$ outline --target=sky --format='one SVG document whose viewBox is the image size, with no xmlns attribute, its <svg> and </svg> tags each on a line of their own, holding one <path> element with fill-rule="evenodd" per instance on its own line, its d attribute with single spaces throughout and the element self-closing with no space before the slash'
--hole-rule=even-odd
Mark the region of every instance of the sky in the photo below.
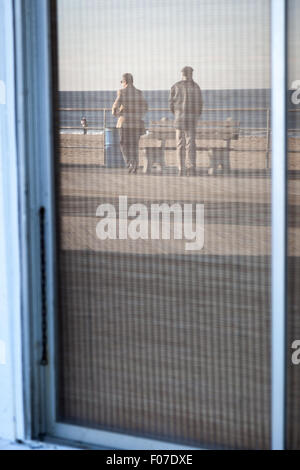
<svg viewBox="0 0 300 470">
<path fill-rule="evenodd" d="M 135 85 L 141 89 L 169 89 L 172 84 L 180 79 L 180 71 L 185 64 L 194 67 L 194 79 L 205 89 L 270 88 L 270 0 L 58 0 L 59 76 L 59 90 L 114 90 L 120 87 L 121 74 L 131 72 L 134 77 Z M 294 9 L 300 4 L 300 0 L 290 0 Z"/>
</svg>

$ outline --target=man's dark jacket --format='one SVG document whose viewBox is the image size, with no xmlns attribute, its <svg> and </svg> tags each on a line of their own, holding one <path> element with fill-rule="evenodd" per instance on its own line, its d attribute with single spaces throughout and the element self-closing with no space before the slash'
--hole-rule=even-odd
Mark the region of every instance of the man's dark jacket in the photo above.
<svg viewBox="0 0 300 470">
<path fill-rule="evenodd" d="M 148 109 L 148 105 L 141 91 L 137 89 L 131 84 L 124 88 L 119 90 L 115 101 L 112 108 L 112 114 L 119 117 L 116 128 L 130 128 L 137 129 L 139 128 L 144 129 L 144 123 L 142 119 Z"/>
<path fill-rule="evenodd" d="M 201 114 L 203 106 L 202 94 L 199 85 L 191 79 L 192 80 L 183 80 L 178 82 L 172 86 L 169 97 L 169 104 L 171 112 L 175 115 L 174 125 L 176 129 L 188 130 L 196 127 L 198 118 Z"/>
</svg>

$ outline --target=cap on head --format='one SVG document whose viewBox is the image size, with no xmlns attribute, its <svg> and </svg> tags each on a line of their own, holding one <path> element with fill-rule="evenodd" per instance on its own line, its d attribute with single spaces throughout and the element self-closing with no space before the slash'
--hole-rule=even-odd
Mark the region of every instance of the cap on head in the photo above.
<svg viewBox="0 0 300 470">
<path fill-rule="evenodd" d="M 193 72 L 193 68 L 189 66 L 185 66 L 181 71 L 181 72 L 185 77 L 192 76 Z"/>
<path fill-rule="evenodd" d="M 132 84 L 133 82 L 133 75 L 130 73 L 124 73 L 122 77 L 124 81 L 128 84 Z"/>
</svg>

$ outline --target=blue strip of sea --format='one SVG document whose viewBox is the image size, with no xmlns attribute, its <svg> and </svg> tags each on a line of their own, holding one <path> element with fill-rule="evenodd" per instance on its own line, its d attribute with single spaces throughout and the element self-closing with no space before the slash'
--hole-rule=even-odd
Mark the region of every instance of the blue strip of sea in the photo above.
<svg viewBox="0 0 300 470">
<path fill-rule="evenodd" d="M 271 89 L 234 89 L 232 90 L 202 90 L 204 103 L 204 111 L 200 119 L 207 121 L 220 121 L 229 118 L 239 121 L 244 135 L 265 135 L 267 126 L 267 110 L 271 104 Z M 112 116 L 110 111 L 106 112 L 105 121 L 103 111 L 89 111 L 88 108 L 106 108 L 110 110 L 116 96 L 116 91 L 59 91 L 59 108 L 80 108 L 85 110 L 59 111 L 59 126 L 62 133 L 83 133 L 80 129 L 81 117 L 86 116 L 89 128 L 93 127 L 98 129 L 89 129 L 89 133 L 102 133 L 104 125 L 113 128 L 116 124 L 116 119 Z M 169 90 L 147 90 L 143 92 L 150 108 L 166 108 L 167 110 L 148 111 L 145 121 L 147 127 L 151 121 L 157 121 L 164 117 L 172 119 L 172 115 L 168 110 Z M 288 112 L 288 128 L 294 130 L 288 133 L 293 136 L 300 136 L 300 106 L 293 105 L 288 95 L 289 109 L 293 110 L 298 108 L 299 112 Z M 71 129 L 77 126 L 79 129 Z"/>
</svg>

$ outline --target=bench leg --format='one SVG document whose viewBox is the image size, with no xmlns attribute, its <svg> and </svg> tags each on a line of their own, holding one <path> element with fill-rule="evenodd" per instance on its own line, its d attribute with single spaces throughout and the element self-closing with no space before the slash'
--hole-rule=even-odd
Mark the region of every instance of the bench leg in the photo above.
<svg viewBox="0 0 300 470">
<path fill-rule="evenodd" d="M 223 152 L 222 159 L 224 161 L 220 162 L 223 166 L 224 171 L 225 171 L 229 172 L 231 168 L 230 165 L 230 150 L 226 148 Z"/>
<path fill-rule="evenodd" d="M 149 152 L 147 148 L 146 148 L 144 149 L 143 150 L 143 168 L 142 172 L 145 174 L 149 174 L 152 165 L 151 158 L 149 154 Z"/>
<path fill-rule="evenodd" d="M 207 172 L 211 175 L 214 174 L 215 170 L 217 169 L 219 165 L 221 165 L 223 170 L 227 172 L 230 171 L 230 152 L 229 148 L 220 148 L 216 149 L 210 149 L 208 153 L 209 153 L 210 165 L 209 172 Z"/>
<path fill-rule="evenodd" d="M 215 149 L 211 149 L 208 151 L 209 159 L 209 163 L 210 169 L 216 169 L 217 167 L 217 162 L 216 153 Z"/>
<path fill-rule="evenodd" d="M 164 163 L 164 153 L 162 149 L 160 148 L 145 148 L 143 151 L 143 170 L 142 170 L 144 174 L 150 174 L 151 172 L 152 167 L 154 163 L 159 163 L 160 167 L 161 165 L 161 170 L 163 170 L 165 164 Z"/>
</svg>

